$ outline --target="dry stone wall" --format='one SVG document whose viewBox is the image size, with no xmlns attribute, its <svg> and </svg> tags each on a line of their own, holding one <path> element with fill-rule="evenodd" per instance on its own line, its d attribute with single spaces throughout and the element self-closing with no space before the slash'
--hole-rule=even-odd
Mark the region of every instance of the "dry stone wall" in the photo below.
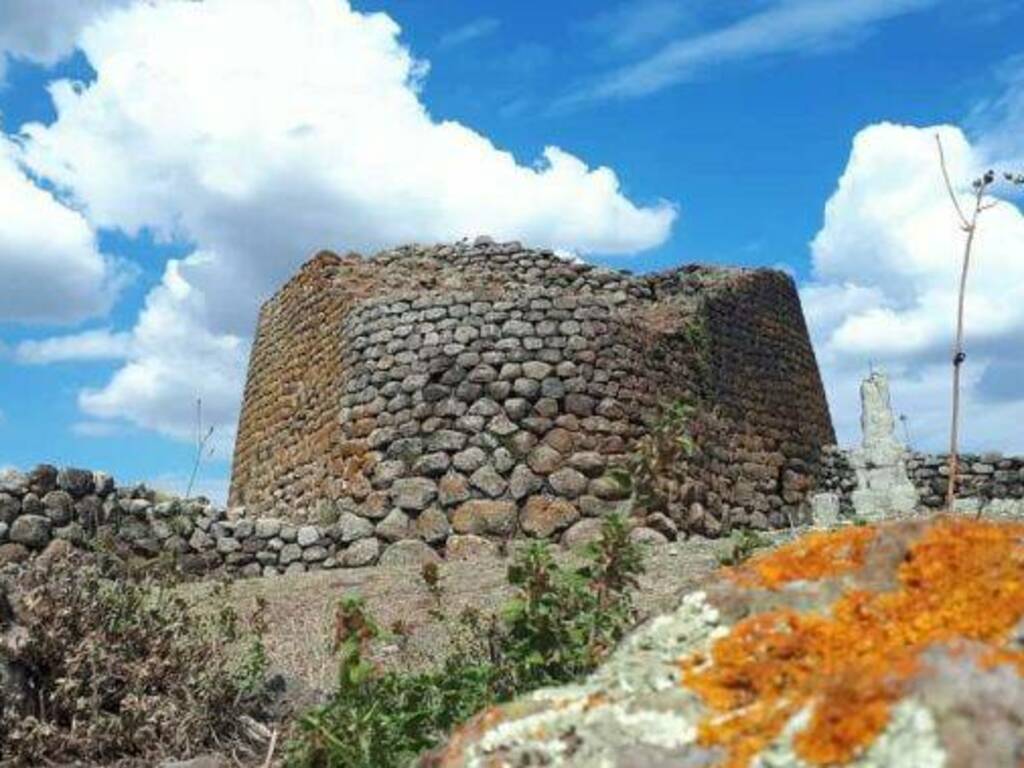
<svg viewBox="0 0 1024 768">
<path fill-rule="evenodd" d="M 351 516 L 365 522 L 382 545 L 419 540 L 440 550 L 451 535 L 573 537 L 595 529 L 596 519 L 621 505 L 624 490 L 607 476 L 655 420 L 660 404 L 682 399 L 698 404 L 724 425 L 706 451 L 686 503 L 652 528 L 651 539 L 690 529 L 716 536 L 734 525 L 781 526 L 800 516 L 822 446 L 835 442 L 828 411 L 794 284 L 782 273 L 695 266 L 641 277 L 566 261 L 551 253 L 479 239 L 473 244 L 404 247 L 369 258 L 321 253 L 262 309 L 252 354 L 233 467 L 231 502 L 255 514 L 306 523 Z"/>
<path fill-rule="evenodd" d="M 201 578 L 221 574 L 237 578 L 265 576 L 344 567 L 420 564 L 439 559 L 440 555 L 422 541 L 410 540 L 396 543 L 385 552 L 368 520 L 346 513 L 327 525 L 297 524 L 287 520 L 248 516 L 244 507 L 228 510 L 203 499 L 178 499 L 141 485 L 119 487 L 109 474 L 82 469 L 40 465 L 30 472 L 6 471 L 0 474 L 0 571 L 18 567 L 55 546 L 71 546 L 110 553 L 125 559 L 161 560 L 180 572 Z M 491 551 L 488 541 L 469 536 L 448 538 L 448 556 L 458 558 Z"/>
<path fill-rule="evenodd" d="M 1024 515 L 1024 456 L 1006 456 L 997 452 L 960 455 L 957 490 L 959 507 L 969 511 L 978 509 L 1007 514 Z M 938 510 L 944 508 L 948 479 L 948 454 L 933 454 L 918 452 L 908 452 L 906 462 L 908 475 L 918 493 L 921 505 L 927 509 Z M 853 516 L 852 492 L 857 488 L 855 472 L 850 464 L 848 451 L 831 447 L 823 453 L 820 467 L 819 490 L 835 493 L 839 497 L 841 513 Z"/>
</svg>

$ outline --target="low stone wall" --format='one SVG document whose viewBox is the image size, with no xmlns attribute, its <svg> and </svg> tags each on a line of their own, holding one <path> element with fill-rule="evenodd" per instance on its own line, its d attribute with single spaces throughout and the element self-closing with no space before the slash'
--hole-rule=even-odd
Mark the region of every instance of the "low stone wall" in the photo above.
<svg viewBox="0 0 1024 768">
<path fill-rule="evenodd" d="M 416 540 L 381 542 L 374 535 L 374 524 L 353 515 L 343 515 L 330 525 L 294 525 L 276 519 L 248 519 L 244 507 L 228 510 L 201 499 L 168 498 L 143 485 L 120 488 L 109 474 L 80 469 L 41 465 L 27 473 L 11 471 L 0 474 L 0 567 L 23 562 L 44 551 L 54 540 L 64 540 L 76 546 L 107 549 L 126 557 L 165 558 L 184 572 L 199 575 L 221 572 L 240 577 L 265 576 L 313 570 L 438 559 L 439 555 L 424 542 Z M 493 547 L 493 543 L 474 537 L 456 537 L 448 546 L 455 557 L 474 549 Z"/>
<path fill-rule="evenodd" d="M 958 505 L 964 509 L 987 508 L 1024 511 L 1024 456 L 1004 456 L 999 453 L 992 452 L 980 454 L 961 454 L 957 489 Z M 948 454 L 932 454 L 909 451 L 906 462 L 908 475 L 918 492 L 921 505 L 931 509 L 940 509 L 944 506 L 948 477 Z M 848 461 L 849 452 L 833 446 L 824 451 L 820 463 L 818 490 L 835 493 L 840 497 L 841 514 L 852 514 L 851 494 L 857 485 L 854 470 Z"/>
<path fill-rule="evenodd" d="M 415 565 L 442 560 L 498 554 L 501 538 L 476 534 L 503 532 L 515 517 L 515 505 L 481 501 L 476 512 L 490 523 L 487 531 L 456 533 L 442 516 L 420 515 L 414 522 L 395 513 L 377 521 L 345 511 L 333 512 L 318 524 L 255 516 L 243 506 L 226 509 L 203 499 L 172 498 L 141 485 L 120 488 L 108 473 L 40 465 L 28 473 L 14 471 L 0 472 L 0 568 L 20 564 L 44 552 L 55 541 L 64 540 L 75 546 L 111 551 L 125 558 L 164 559 L 180 571 L 198 577 L 220 574 L 241 578 L 349 567 Z M 550 499 L 531 508 L 538 536 L 563 523 L 567 509 Z M 599 534 L 599 518 L 577 519 L 562 537 L 563 544 L 574 545 L 591 540 Z M 659 542 L 675 536 L 673 529 L 662 533 L 639 525 L 631 532 L 636 540 Z"/>
</svg>

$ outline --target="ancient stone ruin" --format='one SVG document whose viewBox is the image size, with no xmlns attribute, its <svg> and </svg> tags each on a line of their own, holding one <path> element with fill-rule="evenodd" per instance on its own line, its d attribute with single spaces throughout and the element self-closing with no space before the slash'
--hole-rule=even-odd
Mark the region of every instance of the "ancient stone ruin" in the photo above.
<svg viewBox="0 0 1024 768">
<path fill-rule="evenodd" d="M 656 275 L 636 276 L 562 259 L 554 253 L 481 238 L 471 244 L 402 247 L 367 257 L 320 252 L 263 306 L 253 346 L 234 459 L 229 503 L 295 522 L 319 522 L 349 513 L 374 522 L 377 537 L 384 542 L 416 538 L 440 547 L 451 532 L 504 538 L 522 534 L 552 538 L 620 506 L 624 490 L 606 476 L 656 420 L 661 405 L 685 399 L 724 426 L 702 443 L 699 466 L 669 524 L 714 536 L 734 526 L 783 526 L 801 518 L 821 447 L 834 442 L 832 424 L 794 283 L 783 272 L 692 265 Z"/>
</svg>

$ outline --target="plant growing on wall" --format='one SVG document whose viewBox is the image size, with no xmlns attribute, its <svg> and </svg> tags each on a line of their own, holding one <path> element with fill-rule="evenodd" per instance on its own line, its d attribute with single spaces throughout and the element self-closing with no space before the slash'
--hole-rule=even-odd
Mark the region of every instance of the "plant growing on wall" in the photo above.
<svg viewBox="0 0 1024 768">
<path fill-rule="evenodd" d="M 958 455 L 960 408 L 960 390 L 961 370 L 966 357 L 964 346 L 964 311 L 966 287 L 973 249 L 976 240 L 981 214 L 997 205 L 999 201 L 985 196 L 999 180 L 999 173 L 990 169 L 972 182 L 972 206 L 966 210 L 960 203 L 949 174 L 941 137 L 936 134 L 939 159 L 944 183 L 965 236 L 958 292 L 956 326 L 952 357 L 953 373 L 948 485 L 946 501 L 947 509 L 951 512 L 954 506 L 958 471 Z M 1024 174 L 1004 173 L 1002 177 L 1005 182 L 1017 186 L 1024 186 Z"/>
</svg>

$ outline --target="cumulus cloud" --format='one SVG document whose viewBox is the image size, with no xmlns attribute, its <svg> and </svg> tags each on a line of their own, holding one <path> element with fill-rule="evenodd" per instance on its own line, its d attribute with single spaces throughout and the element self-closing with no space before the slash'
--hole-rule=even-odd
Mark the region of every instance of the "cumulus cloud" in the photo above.
<svg viewBox="0 0 1024 768">
<path fill-rule="evenodd" d="M 801 290 L 841 439 L 851 443 L 859 437 L 857 383 L 872 364 L 889 370 L 898 408 L 909 416 L 916 440 L 929 449 L 942 448 L 947 437 L 952 342 L 958 281 L 964 237 L 943 184 L 934 135 L 942 136 L 952 178 L 964 182 L 959 194 L 965 207 L 971 206 L 969 182 L 995 160 L 954 126 L 920 127 L 880 124 L 865 128 L 856 136 L 846 169 L 825 208 L 824 223 L 812 243 L 814 278 Z M 1020 387 L 1020 362 L 1024 349 L 1024 216 L 1011 200 L 1004 200 L 983 214 L 970 274 L 966 306 L 967 345 L 965 435 L 966 445 L 1024 451 L 1024 435 L 1018 427 L 1024 414 L 1024 392 Z"/>
<path fill-rule="evenodd" d="M 50 86 L 58 117 L 52 125 L 24 125 L 26 160 L 34 172 L 54 183 L 96 226 L 136 233 L 147 227 L 158 236 L 197 243 L 198 255 L 171 264 L 124 345 L 129 357 L 106 386 L 81 394 L 81 407 L 93 418 L 120 418 L 176 436 L 189 433 L 194 395 L 202 394 L 218 424 L 232 426 L 244 376 L 245 352 L 259 305 L 309 254 L 322 247 L 368 251 L 405 241 L 445 241 L 481 233 L 585 253 L 628 253 L 655 246 L 665 240 L 678 213 L 664 200 L 641 206 L 628 199 L 612 169 L 592 166 L 558 147 L 548 147 L 528 166 L 465 125 L 432 117 L 418 96 L 427 68 L 399 41 L 399 28 L 386 14 L 360 14 L 338 0 L 206 0 L 202 3 L 142 3 L 94 22 L 78 41 L 98 76 L 85 88 L 61 81 Z"/>
<path fill-rule="evenodd" d="M 115 8 L 126 5 L 132 0 L 5 0 L 0 5 L 0 78 L 3 74 L 7 57 L 23 58 L 46 65 L 52 65 L 71 53 L 82 29 L 95 19 Z"/>
<path fill-rule="evenodd" d="M 0 134 L 0 244 L 0 321 L 48 323 L 67 323 L 104 313 L 112 304 L 128 275 L 124 267 L 99 252 L 93 231 L 84 217 L 35 184 L 19 164 L 20 147 Z"/>
</svg>

